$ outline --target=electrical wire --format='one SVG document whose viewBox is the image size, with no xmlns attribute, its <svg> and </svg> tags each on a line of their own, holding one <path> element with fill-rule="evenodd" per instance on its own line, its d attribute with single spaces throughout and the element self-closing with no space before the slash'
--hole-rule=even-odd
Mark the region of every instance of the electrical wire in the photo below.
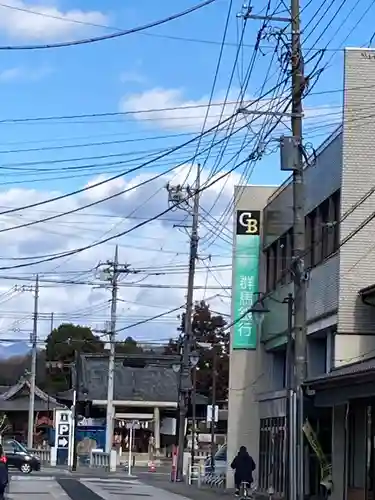
<svg viewBox="0 0 375 500">
<path fill-rule="evenodd" d="M 178 13 L 169 16 L 163 19 L 159 20 L 134 28 L 96 37 L 64 42 L 49 44 L 22 45 L 8 46 L 0 46 L 1 51 L 33 50 L 49 49 L 75 46 L 89 44 L 119 38 L 131 34 L 138 33 L 151 28 L 156 27 L 180 18 L 199 10 L 215 2 L 217 0 L 206 0 L 196 5 L 195 5 L 190 8 Z M 12 8 L 12 7 L 3 3 L 2 7 Z"/>
<path fill-rule="evenodd" d="M 131 228 L 114 235 L 105 238 L 90 245 L 86 245 L 76 249 L 61 253 L 60 255 L 51 257 L 37 261 L 19 264 L 12 266 L 6 266 L 0 267 L 0 270 L 6 270 L 26 267 L 52 261 L 64 257 L 74 254 L 77 254 L 108 242 L 126 235 L 155 220 L 174 209 L 179 204 L 176 204 L 155 215 L 147 220 L 139 223 Z M 203 192 L 204 191 L 239 168 L 249 160 L 247 158 L 223 174 L 210 182 L 207 181 L 198 191 Z M 193 196 L 193 193 L 188 195 L 188 197 Z"/>
</svg>

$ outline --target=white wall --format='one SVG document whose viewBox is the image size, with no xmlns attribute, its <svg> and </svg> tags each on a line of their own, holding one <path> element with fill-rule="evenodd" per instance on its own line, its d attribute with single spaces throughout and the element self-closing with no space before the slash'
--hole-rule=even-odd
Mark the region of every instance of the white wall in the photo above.
<svg viewBox="0 0 375 500">
<path fill-rule="evenodd" d="M 246 446 L 256 462 L 258 461 L 259 426 L 258 404 L 256 397 L 262 377 L 259 369 L 261 348 L 259 345 L 256 350 L 233 350 L 231 347 L 230 360 L 228 402 L 228 455 L 227 487 L 233 487 L 233 473 L 230 468 L 230 464 L 241 445 Z M 263 210 L 268 198 L 275 188 L 262 186 L 235 187 L 235 210 Z M 258 290 L 265 291 L 261 283 Z M 232 307 L 232 321 L 234 315 Z"/>
</svg>

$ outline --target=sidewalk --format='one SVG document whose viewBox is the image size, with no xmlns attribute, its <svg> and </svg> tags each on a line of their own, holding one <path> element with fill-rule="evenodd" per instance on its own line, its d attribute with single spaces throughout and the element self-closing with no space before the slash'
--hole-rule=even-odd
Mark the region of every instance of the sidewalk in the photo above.
<svg viewBox="0 0 375 500">
<path fill-rule="evenodd" d="M 149 473 L 138 474 L 138 479 L 142 482 L 169 492 L 184 496 L 185 497 L 192 500 L 212 500 L 218 496 L 223 497 L 223 500 L 228 497 L 233 496 L 233 492 L 222 488 L 198 487 L 194 485 L 189 485 L 185 483 L 176 483 L 170 482 L 164 475 L 163 477 Z"/>
</svg>

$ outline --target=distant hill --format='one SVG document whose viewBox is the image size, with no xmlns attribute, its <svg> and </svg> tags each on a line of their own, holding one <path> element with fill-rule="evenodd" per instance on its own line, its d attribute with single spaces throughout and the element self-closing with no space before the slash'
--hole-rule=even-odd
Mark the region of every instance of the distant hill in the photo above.
<svg viewBox="0 0 375 500">
<path fill-rule="evenodd" d="M 0 359 L 8 359 L 12 357 L 26 356 L 32 348 L 25 342 L 15 342 L 15 343 L 7 345 L 1 345 L 0 343 Z"/>
</svg>

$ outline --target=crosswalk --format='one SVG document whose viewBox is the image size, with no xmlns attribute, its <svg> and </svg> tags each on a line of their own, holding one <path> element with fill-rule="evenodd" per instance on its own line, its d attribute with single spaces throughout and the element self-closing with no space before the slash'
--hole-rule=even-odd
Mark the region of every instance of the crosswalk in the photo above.
<svg viewBox="0 0 375 500">
<path fill-rule="evenodd" d="M 38 500 L 70 500 L 70 497 L 66 494 L 58 483 L 54 478 L 50 477 L 29 478 L 27 475 L 28 480 L 20 479 L 23 476 L 15 476 L 11 478 L 8 490 L 5 495 L 5 498 L 11 500 L 24 500 L 30 498 L 38 498 Z"/>
<path fill-rule="evenodd" d="M 79 481 L 93 492 L 104 500 L 139 500 L 143 499 L 148 500 L 187 500 L 187 499 L 179 495 L 171 493 L 153 486 L 145 484 L 135 479 L 110 479 L 86 478 Z"/>
<path fill-rule="evenodd" d="M 152 494 L 146 491 L 148 488 L 137 480 L 127 479 L 126 480 L 122 479 L 84 478 L 79 480 L 82 484 L 105 500 L 125 499 L 128 500 L 139 500 L 139 497 L 150 497 L 150 500 L 153 498 Z"/>
<path fill-rule="evenodd" d="M 80 477 L 28 476 L 16 475 L 11 478 L 9 490 L 5 497 L 8 500 L 25 500 L 31 498 L 41 500 L 144 500 L 188 500 L 181 496 L 144 483 L 134 478 L 114 478 Z"/>
</svg>

